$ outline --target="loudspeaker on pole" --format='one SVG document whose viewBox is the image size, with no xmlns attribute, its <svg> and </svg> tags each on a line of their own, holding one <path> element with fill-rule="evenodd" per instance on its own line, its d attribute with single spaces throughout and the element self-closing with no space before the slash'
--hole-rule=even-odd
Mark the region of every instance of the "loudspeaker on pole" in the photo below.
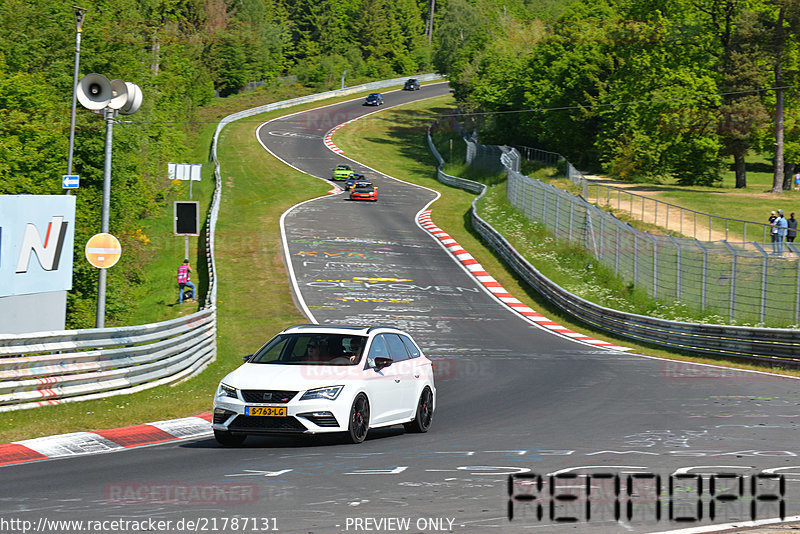
<svg viewBox="0 0 800 534">
<path fill-rule="evenodd" d="M 120 109 L 120 113 L 124 115 L 129 115 L 136 112 L 142 104 L 143 96 L 141 89 L 137 84 L 130 82 L 125 82 L 127 89 L 127 99 L 125 104 Z"/>
<path fill-rule="evenodd" d="M 95 73 L 84 76 L 79 82 L 77 88 L 77 98 L 83 107 L 92 110 L 100 110 L 105 108 L 114 96 L 111 83 L 105 76 Z"/>
<path fill-rule="evenodd" d="M 107 105 L 110 109 L 120 109 L 127 103 L 128 97 L 127 84 L 122 80 L 116 79 L 111 81 L 112 92 L 113 94 Z"/>
</svg>

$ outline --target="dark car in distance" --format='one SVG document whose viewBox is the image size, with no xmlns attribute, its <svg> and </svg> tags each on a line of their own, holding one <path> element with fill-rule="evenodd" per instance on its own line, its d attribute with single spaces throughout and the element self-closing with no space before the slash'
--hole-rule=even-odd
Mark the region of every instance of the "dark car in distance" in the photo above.
<svg viewBox="0 0 800 534">
<path fill-rule="evenodd" d="M 379 93 L 373 93 L 369 95 L 365 99 L 364 105 L 377 106 L 382 105 L 384 102 L 382 95 Z"/>
<path fill-rule="evenodd" d="M 345 181 L 344 190 L 347 191 L 354 187 L 371 184 L 371 181 L 362 174 L 354 173 Z"/>
<path fill-rule="evenodd" d="M 420 85 L 417 79 L 408 79 L 405 83 L 403 89 L 409 91 L 419 90 L 420 89 Z"/>
</svg>

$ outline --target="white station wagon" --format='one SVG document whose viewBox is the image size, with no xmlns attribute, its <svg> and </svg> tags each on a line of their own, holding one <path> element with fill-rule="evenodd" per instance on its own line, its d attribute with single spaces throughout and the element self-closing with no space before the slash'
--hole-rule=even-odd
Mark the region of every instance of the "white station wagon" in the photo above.
<svg viewBox="0 0 800 534">
<path fill-rule="evenodd" d="M 436 395 L 432 364 L 408 333 L 392 327 L 382 326 L 367 327 L 300 325 L 288 328 L 271 339 L 255 353 L 245 358 L 245 363 L 222 379 L 215 396 L 212 427 L 217 441 L 226 446 L 240 446 L 248 434 L 259 435 L 313 434 L 343 432 L 352 443 L 360 443 L 367 437 L 368 429 L 403 424 L 407 432 L 426 432 L 431 425 Z"/>
</svg>

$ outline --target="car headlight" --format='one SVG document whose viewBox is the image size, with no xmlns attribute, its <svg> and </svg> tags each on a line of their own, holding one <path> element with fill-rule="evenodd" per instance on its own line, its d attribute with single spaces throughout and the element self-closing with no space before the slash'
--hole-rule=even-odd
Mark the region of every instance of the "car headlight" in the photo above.
<svg viewBox="0 0 800 534">
<path fill-rule="evenodd" d="M 332 386 L 312 389 L 305 392 L 302 396 L 300 400 L 322 399 L 327 400 L 334 400 L 338 397 L 344 386 L 342 384 L 337 386 Z"/>
<path fill-rule="evenodd" d="M 236 388 L 234 388 L 223 383 L 220 383 L 217 393 L 217 397 L 223 397 L 238 398 L 237 392 Z"/>
</svg>

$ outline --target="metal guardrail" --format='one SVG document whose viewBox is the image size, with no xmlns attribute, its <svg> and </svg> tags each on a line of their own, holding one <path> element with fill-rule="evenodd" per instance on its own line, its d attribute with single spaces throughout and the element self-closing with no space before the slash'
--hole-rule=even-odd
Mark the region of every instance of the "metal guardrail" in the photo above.
<svg viewBox="0 0 800 534">
<path fill-rule="evenodd" d="M 215 229 L 219 214 L 222 185 L 217 149 L 220 133 L 225 125 L 237 120 L 269 111 L 354 93 L 401 85 L 407 78 L 396 78 L 284 101 L 234 113 L 222 119 L 216 129 L 211 152 L 215 167 L 215 189 L 208 215 L 205 236 L 209 283 L 201 311 L 184 317 L 152 324 L 113 328 L 71 330 L 22 334 L 0 334 L 0 412 L 121 395 L 189 378 L 202 371 L 216 356 L 216 313 L 217 291 L 215 260 Z M 422 82 L 442 79 L 439 75 L 430 74 L 416 77 Z"/>
<path fill-rule="evenodd" d="M 215 357 L 216 311 L 213 307 L 184 317 L 158 323 L 126 327 L 0 335 L 0 412 L 130 393 L 192 376 L 206 367 Z"/>
<path fill-rule="evenodd" d="M 658 319 L 611 309 L 592 303 L 565 290 L 551 281 L 530 264 L 505 238 L 478 215 L 477 204 L 485 192 L 485 185 L 476 182 L 446 175 L 439 169 L 436 176 L 445 176 L 444 183 L 458 187 L 465 182 L 471 182 L 466 190 L 481 193 L 472 203 L 471 215 L 472 225 L 492 249 L 496 252 L 533 288 L 560 309 L 575 318 L 597 329 L 640 342 L 671 349 L 707 355 L 745 358 L 752 361 L 762 361 L 794 368 L 800 366 L 800 330 L 733 326 L 690 323 Z M 428 127 L 428 144 L 441 167 L 443 160 L 433 143 Z"/>
</svg>

